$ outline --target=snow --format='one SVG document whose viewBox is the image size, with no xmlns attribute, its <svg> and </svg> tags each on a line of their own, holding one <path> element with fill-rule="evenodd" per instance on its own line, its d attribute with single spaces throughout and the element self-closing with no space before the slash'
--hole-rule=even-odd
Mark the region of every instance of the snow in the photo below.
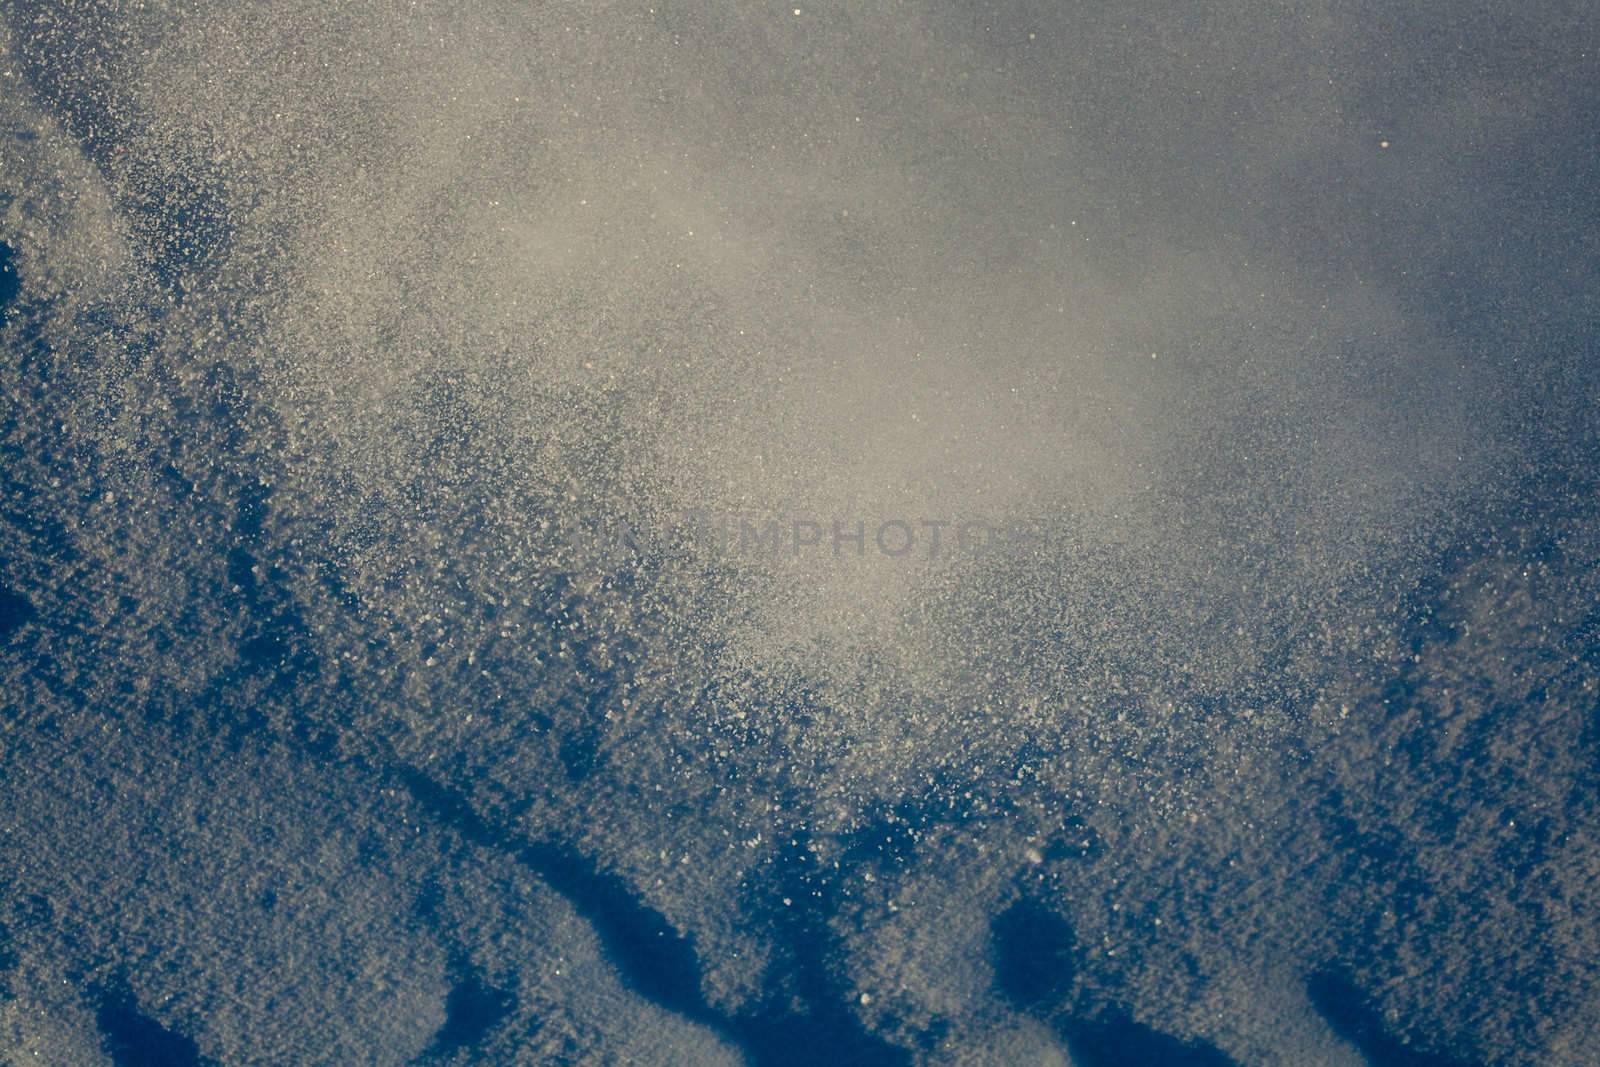
<svg viewBox="0 0 1600 1067">
<path fill-rule="evenodd" d="M 219 1062 L 792 1062 L 798 1048 L 843 1062 L 1094 1063 L 1117 1041 L 1203 1062 L 1356 1064 L 1400 1045 L 1474 1062 L 1583 1063 L 1595 1019 L 1595 654 L 1594 373 L 1582 299 L 1600 278 L 1574 219 L 1592 167 L 1568 27 L 1549 4 L 1388 12 L 1230 4 L 1200 18 L 1137 2 L 1104 14 L 1038 4 L 885 8 L 587 5 L 554 22 L 520 5 L 13 5 L 0 22 L 0 230 L 20 281 L 4 327 L 0 595 L 0 1050 L 97 1063 L 127 1030 Z M 591 553 L 569 530 L 663 531 L 694 510 L 765 529 L 863 530 L 862 551 L 729 551 L 696 538 L 630 538 L 625 551 Z M 922 550 L 925 533 L 968 523 L 1039 530 L 982 552 Z"/>
</svg>

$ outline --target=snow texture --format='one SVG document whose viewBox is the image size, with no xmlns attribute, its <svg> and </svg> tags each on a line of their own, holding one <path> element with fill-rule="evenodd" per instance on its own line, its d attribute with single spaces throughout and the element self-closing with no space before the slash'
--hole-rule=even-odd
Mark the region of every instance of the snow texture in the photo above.
<svg viewBox="0 0 1600 1067">
<path fill-rule="evenodd" d="M 784 1064 L 1573 1065 L 1600 1063 L 1600 507 L 1597 503 L 1596 11 L 1585 3 L 983 3 L 227 3 L 4 0 L 0 30 L 0 1064 Z M 652 536 L 599 558 L 558 533 L 583 524 L 658 532 L 691 513 L 867 525 L 867 550 L 739 552 Z M 971 554 L 877 551 L 869 532 L 890 520 L 1029 524 L 1035 534 Z"/>
</svg>

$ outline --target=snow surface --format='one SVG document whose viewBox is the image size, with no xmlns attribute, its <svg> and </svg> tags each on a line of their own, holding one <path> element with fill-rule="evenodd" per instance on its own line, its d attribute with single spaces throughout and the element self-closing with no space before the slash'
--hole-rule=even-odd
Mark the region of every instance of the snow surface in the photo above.
<svg viewBox="0 0 1600 1067">
<path fill-rule="evenodd" d="M 0 7 L 0 337 L 0 1063 L 1592 1064 L 1599 1023 L 1600 527 L 1596 523 L 1595 12 L 1559 2 L 1275 5 L 834 4 L 8 3 Z M 659 531 L 689 510 L 757 519 L 1032 522 L 1042 536 L 981 554 L 720 553 L 691 538 L 596 559 L 550 531 L 582 521 Z"/>
</svg>

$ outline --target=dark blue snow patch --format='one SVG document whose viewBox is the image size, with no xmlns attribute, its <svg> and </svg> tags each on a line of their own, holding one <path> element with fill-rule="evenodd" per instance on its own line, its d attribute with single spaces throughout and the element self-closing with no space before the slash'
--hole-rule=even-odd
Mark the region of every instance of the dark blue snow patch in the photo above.
<svg viewBox="0 0 1600 1067">
<path fill-rule="evenodd" d="M 20 279 L 15 269 L 14 262 L 15 252 L 10 246 L 0 241 L 0 315 L 3 315 L 20 291 Z"/>
<path fill-rule="evenodd" d="M 1069 992 L 1075 972 L 1075 943 L 1072 929 L 1066 920 L 1037 902 L 1022 900 L 1012 905 L 993 920 L 991 927 L 996 985 L 1003 996 L 1017 1006 L 1026 1010 L 1045 1007 L 1057 1002 Z"/>
<path fill-rule="evenodd" d="M 1234 1060 L 1212 1046 L 1198 1042 L 1186 1042 L 1142 1024 L 1122 1013 L 1107 1012 L 1090 1019 L 1072 1020 L 1062 1025 L 1061 1029 L 1074 1062 L 1085 1067 L 1237 1067 Z"/>
<path fill-rule="evenodd" d="M 1052 1019 L 1075 1062 L 1088 1067 L 1235 1067 L 1227 1055 L 1205 1043 L 1181 1040 L 1137 1021 L 1125 1012 L 1107 1008 L 1076 1015 L 1058 1007 L 1070 999 L 1077 970 L 1077 948 L 1073 931 L 1066 919 L 1039 902 L 1024 898 L 1008 907 L 991 923 L 992 955 L 997 992 L 1019 1009 Z"/>
<path fill-rule="evenodd" d="M 447 1059 L 458 1053 L 475 1048 L 510 1015 L 517 1003 L 513 993 L 486 984 L 480 974 L 465 969 L 458 973 L 446 1000 L 446 1018 L 421 1060 Z"/>
<path fill-rule="evenodd" d="M 1600 669 L 1600 605 L 1596 607 L 1577 623 L 1567 635 L 1564 642 L 1575 658 L 1581 661 L 1591 669 Z"/>
<path fill-rule="evenodd" d="M 559 712 L 554 719 L 562 725 L 557 755 L 570 780 L 580 784 L 602 764 L 602 744 L 605 739 L 605 711 L 613 695 L 612 686 L 603 678 L 597 683 L 583 685 L 580 691 L 566 693 L 554 703 Z"/>
<path fill-rule="evenodd" d="M 270 510 L 271 490 L 257 481 L 243 487 L 237 494 L 233 531 L 237 537 L 247 540 L 259 539 Z M 238 421 L 238 414 L 231 411 L 224 411 L 223 416 L 234 422 Z"/>
<path fill-rule="evenodd" d="M 1104 849 L 1099 833 L 1088 821 L 1078 815 L 1067 815 L 1061 821 L 1059 828 L 1051 834 L 1042 850 L 1043 858 L 1048 861 L 1067 860 L 1091 864 L 1102 857 Z"/>
<path fill-rule="evenodd" d="M 3 586 L 0 586 L 0 641 L 6 640 L 17 630 L 36 617 L 36 609 L 27 598 Z"/>
<path fill-rule="evenodd" d="M 776 997 L 750 1014 L 730 1017 L 711 1008 L 702 993 L 702 967 L 691 937 L 677 930 L 665 917 L 638 898 L 624 880 L 601 869 L 575 850 L 554 842 L 523 842 L 477 813 L 465 795 L 412 767 L 399 767 L 395 773 L 421 807 L 468 842 L 513 856 L 568 901 L 595 930 L 607 958 L 629 990 L 668 1010 L 714 1030 L 740 1047 L 758 1067 L 786 1067 L 823 1062 L 875 1067 L 897 1067 L 910 1061 L 906 1053 L 866 1033 L 844 1002 L 843 991 L 833 979 L 827 961 L 832 942 L 826 929 L 827 911 L 817 910 L 775 928 L 792 964 L 791 997 Z M 805 884 L 812 900 L 819 900 L 796 859 L 779 877 L 797 898 Z"/>
<path fill-rule="evenodd" d="M 0 923 L 0 975 L 14 968 L 18 962 L 18 958 L 13 948 L 10 932 L 4 923 Z M 0 985 L 0 995 L 4 995 L 4 987 Z"/>
<path fill-rule="evenodd" d="M 940 772 L 932 775 L 930 781 L 911 795 L 891 805 L 873 805 L 863 808 L 856 827 L 841 836 L 842 864 L 878 863 L 891 869 L 902 869 L 915 861 L 920 838 L 935 828 L 973 825 L 983 820 L 1009 818 L 1014 812 L 1013 800 L 976 778 L 965 774 Z"/>
<path fill-rule="evenodd" d="M 1352 804 L 1342 789 L 1329 788 L 1322 805 L 1327 838 L 1335 850 L 1350 864 L 1357 867 L 1390 870 L 1401 864 L 1406 855 L 1404 838 L 1396 827 L 1379 824 L 1365 825 L 1350 814 Z"/>
<path fill-rule="evenodd" d="M 1445 1054 L 1416 1049 L 1390 1034 L 1379 1011 L 1372 1005 L 1348 976 L 1338 970 L 1325 970 L 1313 975 L 1307 982 L 1307 994 L 1312 1004 L 1335 1032 L 1356 1047 L 1373 1067 L 1476 1067 L 1472 1061 Z"/>
<path fill-rule="evenodd" d="M 291 657 L 292 647 L 286 637 L 292 628 L 285 625 L 268 623 L 265 627 L 242 640 L 238 647 L 239 659 L 246 667 L 268 669 L 282 666 Z"/>
<path fill-rule="evenodd" d="M 191 1038 L 171 1030 L 142 1012 L 132 994 L 124 987 L 97 990 L 93 997 L 97 1001 L 96 1022 L 102 1034 L 102 1046 L 117 1067 L 197 1067 L 212 1062 L 201 1057 L 197 1046 Z"/>
<path fill-rule="evenodd" d="M 14 993 L 8 980 L 9 972 L 16 968 L 19 958 L 13 948 L 9 931 L 4 924 L 0 922 L 0 1005 L 14 998 Z"/>
<path fill-rule="evenodd" d="M 838 911 L 839 872 L 820 864 L 805 832 L 796 832 L 778 849 L 769 868 L 753 886 L 744 911 L 771 938 L 782 962 L 773 969 L 782 975 L 781 984 L 766 991 L 766 999 L 758 1009 L 734 1021 L 748 1055 L 763 1067 L 796 1067 L 821 1061 L 874 1067 L 910 1063 L 908 1053 L 867 1032 L 849 1005 L 851 994 L 834 964 L 838 944 L 829 924 Z M 938 1034 L 923 1035 L 926 1043 L 936 1043 Z"/>
<path fill-rule="evenodd" d="M 248 598 L 254 596 L 256 585 L 256 569 L 258 565 L 255 557 L 242 547 L 236 547 L 226 555 L 226 578 L 231 585 L 239 587 L 241 593 Z"/>
<path fill-rule="evenodd" d="M 854 865 L 877 862 L 891 869 L 902 869 L 911 863 L 915 856 L 918 825 L 913 819 L 906 818 L 898 809 L 890 814 L 869 819 L 843 837 L 842 862 Z"/>
<path fill-rule="evenodd" d="M 701 992 L 701 967 L 691 938 L 676 929 L 665 917 L 639 899 L 622 879 L 602 871 L 578 852 L 551 842 L 522 845 L 516 852 L 523 863 L 538 873 L 549 885 L 568 898 L 583 917 L 593 925 L 611 962 L 634 991 L 662 1006 L 701 1023 L 721 1028 L 722 1020 L 707 1007 Z"/>
<path fill-rule="evenodd" d="M 400 768 L 398 774 L 414 799 L 431 815 L 473 844 L 512 855 L 565 897 L 595 927 L 608 958 L 635 991 L 672 1011 L 712 1025 L 719 1021 L 701 997 L 700 966 L 690 939 L 677 932 L 664 917 L 637 899 L 622 880 L 598 870 L 592 863 L 570 849 L 551 843 L 524 843 L 478 815 L 465 795 L 413 768 Z"/>
</svg>

